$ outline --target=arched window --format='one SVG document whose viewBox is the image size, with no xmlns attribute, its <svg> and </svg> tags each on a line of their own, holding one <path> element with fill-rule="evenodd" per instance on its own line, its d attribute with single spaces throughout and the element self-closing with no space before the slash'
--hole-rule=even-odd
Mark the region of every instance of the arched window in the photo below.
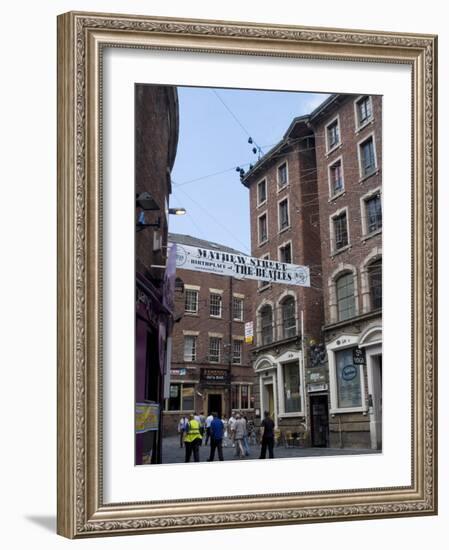
<svg viewBox="0 0 449 550">
<path fill-rule="evenodd" d="M 296 327 L 295 304 L 295 299 L 291 296 L 287 296 L 283 301 L 281 305 L 282 319 L 282 332 L 283 338 L 288 338 L 292 337 L 296 335 Z"/>
<path fill-rule="evenodd" d="M 338 278 L 336 281 L 337 303 L 338 309 L 338 320 L 341 321 L 348 319 L 355 316 L 355 308 L 354 285 L 354 275 L 351 273 L 346 273 Z"/>
<path fill-rule="evenodd" d="M 273 318 L 272 307 L 269 305 L 264 305 L 260 311 L 261 327 L 262 345 L 270 344 L 273 340 Z"/>
<path fill-rule="evenodd" d="M 379 259 L 369 265 L 368 270 L 368 278 L 369 284 L 370 294 L 371 310 L 382 308 L 382 259 Z"/>
</svg>

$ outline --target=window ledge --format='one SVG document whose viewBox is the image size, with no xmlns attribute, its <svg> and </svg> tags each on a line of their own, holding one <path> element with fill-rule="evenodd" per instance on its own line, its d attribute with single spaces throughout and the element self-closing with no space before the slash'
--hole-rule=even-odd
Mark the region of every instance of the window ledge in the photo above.
<svg viewBox="0 0 449 550">
<path fill-rule="evenodd" d="M 343 408 L 331 409 L 330 408 L 329 413 L 331 416 L 335 416 L 337 414 L 342 414 L 361 413 L 365 416 L 368 412 L 368 409 L 363 407 L 349 407 L 347 408 Z"/>
<path fill-rule="evenodd" d="M 263 286 L 257 289 L 257 292 L 260 293 L 261 293 L 269 289 L 271 289 L 272 286 L 270 282 L 269 284 Z"/>
<path fill-rule="evenodd" d="M 220 314 L 219 316 L 217 315 L 210 315 L 208 316 L 212 319 L 219 319 L 221 320 L 223 318 Z"/>
<path fill-rule="evenodd" d="M 287 183 L 281 186 L 280 186 L 278 182 L 277 187 L 277 192 L 278 194 L 285 190 L 289 190 L 287 189 L 291 186 L 290 185 L 288 181 Z"/>
<path fill-rule="evenodd" d="M 345 252 L 351 250 L 352 246 L 350 243 L 349 244 L 337 250 L 332 252 L 330 255 L 332 259 L 340 254 Z"/>
<path fill-rule="evenodd" d="M 281 234 L 289 230 L 290 228 L 291 230 L 291 225 L 289 225 L 279 230 L 279 234 Z"/>
<path fill-rule="evenodd" d="M 293 418 L 305 418 L 305 416 L 304 412 L 294 412 L 290 413 L 279 413 L 278 416 L 280 418 L 286 418 L 284 419 Z"/>
<path fill-rule="evenodd" d="M 362 236 L 361 241 L 363 243 L 364 243 L 370 239 L 381 234 L 382 232 L 382 228 L 380 228 L 366 235 Z"/>
<path fill-rule="evenodd" d="M 361 184 L 372 177 L 378 175 L 380 171 L 379 168 L 376 168 L 376 169 L 369 173 L 370 174 L 365 175 L 359 179 L 359 184 Z"/>
<path fill-rule="evenodd" d="M 268 243 L 268 239 L 265 239 L 265 240 L 258 243 L 259 248 L 260 247 L 263 246 Z"/>
<path fill-rule="evenodd" d="M 367 127 L 373 124 L 375 120 L 374 117 L 372 117 L 366 121 L 356 128 L 355 132 L 357 135 Z"/>
<path fill-rule="evenodd" d="M 267 199 L 265 199 L 265 200 L 257 204 L 257 208 L 264 206 L 267 204 Z"/>
<path fill-rule="evenodd" d="M 343 191 L 341 191 L 331 196 L 328 200 L 329 204 L 340 197 L 345 196 L 346 192 L 344 188 Z"/>
<path fill-rule="evenodd" d="M 326 158 L 327 158 L 336 151 L 340 149 L 342 146 L 342 142 L 340 141 L 339 143 L 335 145 L 330 149 L 326 151 Z"/>
</svg>

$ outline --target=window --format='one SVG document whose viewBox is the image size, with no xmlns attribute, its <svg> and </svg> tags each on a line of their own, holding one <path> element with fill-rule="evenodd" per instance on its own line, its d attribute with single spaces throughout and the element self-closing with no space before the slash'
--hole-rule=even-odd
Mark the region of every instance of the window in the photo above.
<svg viewBox="0 0 449 550">
<path fill-rule="evenodd" d="M 196 360 L 197 348 L 197 336 L 189 335 L 184 336 L 184 361 L 188 362 L 192 362 Z"/>
<path fill-rule="evenodd" d="M 382 217 L 381 200 L 380 193 L 378 193 L 365 200 L 366 218 L 366 229 L 368 234 L 382 228 Z"/>
<path fill-rule="evenodd" d="M 268 215 L 264 214 L 263 215 L 259 217 L 259 244 L 261 244 L 268 240 L 267 223 L 267 216 Z"/>
<path fill-rule="evenodd" d="M 273 326 L 272 309 L 270 305 L 266 305 L 262 307 L 260 312 L 261 322 L 261 327 L 262 345 L 270 344 L 273 340 Z"/>
<path fill-rule="evenodd" d="M 262 180 L 262 181 L 258 183 L 257 189 L 258 195 L 257 199 L 257 204 L 260 205 L 264 203 L 267 199 L 267 191 L 266 180 Z"/>
<path fill-rule="evenodd" d="M 242 362 L 242 341 L 240 340 L 233 340 L 232 359 L 232 363 L 235 364 L 241 364 Z"/>
<path fill-rule="evenodd" d="M 190 410 L 194 411 L 194 386 L 191 384 L 170 384 L 169 396 L 167 406 L 168 411 L 178 411 L 182 410 L 186 411 Z"/>
<path fill-rule="evenodd" d="M 194 410 L 194 386 L 192 385 L 187 385 L 185 383 L 182 387 L 182 410 Z"/>
<path fill-rule="evenodd" d="M 376 169 L 376 163 L 373 138 L 372 136 L 360 144 L 360 152 L 361 174 L 363 178 L 373 173 Z"/>
<path fill-rule="evenodd" d="M 282 165 L 278 167 L 278 172 L 277 170 L 278 178 L 278 184 L 279 188 L 283 187 L 288 184 L 288 180 L 287 163 L 283 163 Z"/>
<path fill-rule="evenodd" d="M 336 366 L 337 389 L 338 405 L 339 408 L 360 407 L 362 404 L 360 366 L 353 364 L 353 348 L 335 352 Z"/>
<path fill-rule="evenodd" d="M 285 199 L 279 203 L 279 230 L 281 230 L 285 229 L 289 227 L 289 218 L 288 199 Z"/>
<path fill-rule="evenodd" d="M 332 165 L 329 172 L 330 177 L 330 181 L 331 197 L 343 191 L 344 187 L 342 168 L 341 159 Z"/>
<path fill-rule="evenodd" d="M 249 385 L 240 385 L 241 401 L 240 408 L 243 409 L 248 409 L 249 407 Z"/>
<path fill-rule="evenodd" d="M 220 356 L 221 338 L 217 337 L 210 337 L 209 340 L 209 361 L 211 362 L 218 363 L 220 360 Z"/>
<path fill-rule="evenodd" d="M 364 96 L 356 102 L 357 122 L 358 128 L 364 125 L 372 119 L 372 104 L 370 96 Z"/>
<path fill-rule="evenodd" d="M 371 264 L 368 268 L 368 275 L 370 294 L 371 305 L 371 309 L 377 309 L 382 307 L 382 260 L 380 259 Z"/>
<path fill-rule="evenodd" d="M 283 338 L 288 338 L 292 337 L 296 335 L 296 325 L 295 306 L 295 302 L 294 297 L 290 296 L 283 300 L 281 305 L 282 319 L 282 324 Z"/>
<path fill-rule="evenodd" d="M 335 250 L 337 251 L 344 247 L 348 245 L 348 236 L 347 219 L 347 215 L 345 211 L 343 213 L 333 218 L 333 223 L 335 242 Z"/>
<path fill-rule="evenodd" d="M 259 290 L 262 290 L 270 287 L 270 282 L 268 281 L 262 280 L 258 282 L 258 286 Z M 269 254 L 266 254 L 259 259 L 263 260 L 269 260 Z M 263 261 L 262 263 L 262 268 L 263 266 Z"/>
<path fill-rule="evenodd" d="M 292 362 L 294 363 L 283 364 L 283 371 L 284 393 L 284 412 L 288 413 L 301 412 L 300 380 L 299 369 L 299 362 Z"/>
<path fill-rule="evenodd" d="M 198 290 L 186 289 L 185 292 L 185 312 L 188 313 L 198 313 Z"/>
<path fill-rule="evenodd" d="M 339 126 L 338 120 L 335 120 L 335 121 L 328 125 L 327 128 L 327 145 L 328 151 L 329 151 L 338 145 L 339 145 L 340 141 L 340 137 Z"/>
<path fill-rule="evenodd" d="M 234 296 L 233 299 L 232 305 L 233 311 L 233 320 L 239 321 L 243 321 L 244 320 L 243 313 L 244 299 L 239 297 Z"/>
<path fill-rule="evenodd" d="M 253 408 L 253 396 L 251 395 L 250 386 L 249 384 L 244 384 L 238 385 L 236 384 L 231 386 L 231 405 L 233 410 L 242 410 L 246 409 Z"/>
<path fill-rule="evenodd" d="M 279 258 L 281 262 L 286 263 L 292 263 L 292 250 L 291 243 L 289 242 L 279 248 Z"/>
<path fill-rule="evenodd" d="M 222 312 L 222 298 L 221 294 L 214 293 L 210 293 L 210 316 L 215 317 L 221 318 Z"/>
<path fill-rule="evenodd" d="M 355 308 L 354 285 L 354 277 L 352 273 L 348 273 L 339 277 L 336 282 L 337 303 L 338 311 L 338 320 L 341 321 L 348 319 L 355 316 Z"/>
</svg>

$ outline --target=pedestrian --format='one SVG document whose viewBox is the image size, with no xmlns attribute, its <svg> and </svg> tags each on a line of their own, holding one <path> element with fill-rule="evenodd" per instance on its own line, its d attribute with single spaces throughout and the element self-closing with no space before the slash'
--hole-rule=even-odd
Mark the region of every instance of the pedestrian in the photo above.
<svg viewBox="0 0 449 550">
<path fill-rule="evenodd" d="M 188 422 L 186 432 L 184 439 L 185 447 L 185 462 L 190 462 L 191 456 L 193 452 L 194 461 L 199 463 L 199 448 L 202 438 L 200 431 L 200 425 L 199 421 L 195 420 L 194 414 L 192 413 Z"/>
<path fill-rule="evenodd" d="M 234 436 L 234 432 L 236 419 L 235 414 L 236 413 L 232 412 L 228 422 L 228 435 L 232 442 L 232 447 L 235 447 Z"/>
<path fill-rule="evenodd" d="M 206 418 L 203 411 L 201 411 L 199 417 L 200 429 L 200 433 L 203 438 L 205 432 Z M 200 445 L 202 445 L 202 441 L 201 439 Z"/>
<path fill-rule="evenodd" d="M 244 426 L 243 445 L 245 453 L 245 456 L 249 456 L 250 454 L 249 441 L 248 427 L 248 423 L 247 419 L 245 415 L 242 415 L 242 419 L 244 420 Z"/>
<path fill-rule="evenodd" d="M 218 414 L 214 412 L 212 416 L 213 416 L 210 426 L 210 438 L 211 436 L 210 455 L 208 461 L 214 461 L 215 453 L 216 448 L 218 452 L 219 461 L 224 461 L 222 447 L 224 432 L 224 426 L 223 422 Z"/>
<path fill-rule="evenodd" d="M 225 417 L 224 416 L 222 420 L 224 427 L 224 432 L 223 443 L 223 447 L 227 447 L 228 445 L 228 419 Z"/>
<path fill-rule="evenodd" d="M 180 420 L 178 424 L 178 432 L 180 435 L 180 447 L 182 448 L 183 446 L 184 438 L 188 422 L 188 418 L 185 415 L 180 418 Z"/>
<path fill-rule="evenodd" d="M 274 446 L 274 423 L 270 416 L 269 411 L 264 411 L 264 418 L 261 424 L 261 434 L 262 438 L 261 445 L 261 450 L 260 459 L 266 459 L 266 453 L 267 447 L 269 452 L 269 458 L 271 459 L 275 457 L 273 452 Z"/>
<path fill-rule="evenodd" d="M 214 418 L 213 414 L 216 414 L 214 413 L 210 413 L 206 419 L 206 435 L 205 446 L 207 446 L 210 436 L 210 425 Z"/>
<path fill-rule="evenodd" d="M 245 433 L 246 425 L 245 420 L 241 416 L 241 415 L 237 413 L 236 418 L 234 425 L 234 435 L 235 447 L 236 451 L 235 452 L 235 456 L 242 457 L 242 459 L 245 455 L 245 451 L 243 445 L 243 438 Z"/>
</svg>

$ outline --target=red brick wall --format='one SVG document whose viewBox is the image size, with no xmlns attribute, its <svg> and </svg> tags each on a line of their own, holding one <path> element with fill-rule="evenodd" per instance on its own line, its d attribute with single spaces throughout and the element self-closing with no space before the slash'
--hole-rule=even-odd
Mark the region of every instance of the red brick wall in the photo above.
<svg viewBox="0 0 449 550">
<path fill-rule="evenodd" d="M 316 140 L 318 188 L 320 207 L 321 245 L 325 314 L 325 323 L 332 322 L 329 307 L 329 294 L 328 279 L 340 264 L 348 264 L 357 268 L 357 281 L 359 292 L 361 288 L 360 268 L 361 264 L 374 248 L 382 248 L 382 237 L 381 233 L 367 239 L 363 239 L 362 230 L 360 198 L 371 190 L 382 186 L 382 97 L 372 96 L 374 118 L 371 122 L 360 131 L 356 131 L 354 103 L 358 96 L 349 96 L 339 107 L 329 111 L 317 121 L 313 122 Z M 344 207 L 348 207 L 348 221 L 350 240 L 350 246 L 347 250 L 332 255 L 329 216 Z M 374 131 L 377 160 L 377 172 L 362 181 L 358 161 L 358 143 L 371 134 Z M 343 161 L 344 193 L 334 199 L 329 198 L 328 165 L 341 156 Z M 340 122 L 341 146 L 329 154 L 326 154 L 325 127 L 338 113 Z M 361 311 L 361 300 L 359 295 L 360 313 Z"/>
</svg>

